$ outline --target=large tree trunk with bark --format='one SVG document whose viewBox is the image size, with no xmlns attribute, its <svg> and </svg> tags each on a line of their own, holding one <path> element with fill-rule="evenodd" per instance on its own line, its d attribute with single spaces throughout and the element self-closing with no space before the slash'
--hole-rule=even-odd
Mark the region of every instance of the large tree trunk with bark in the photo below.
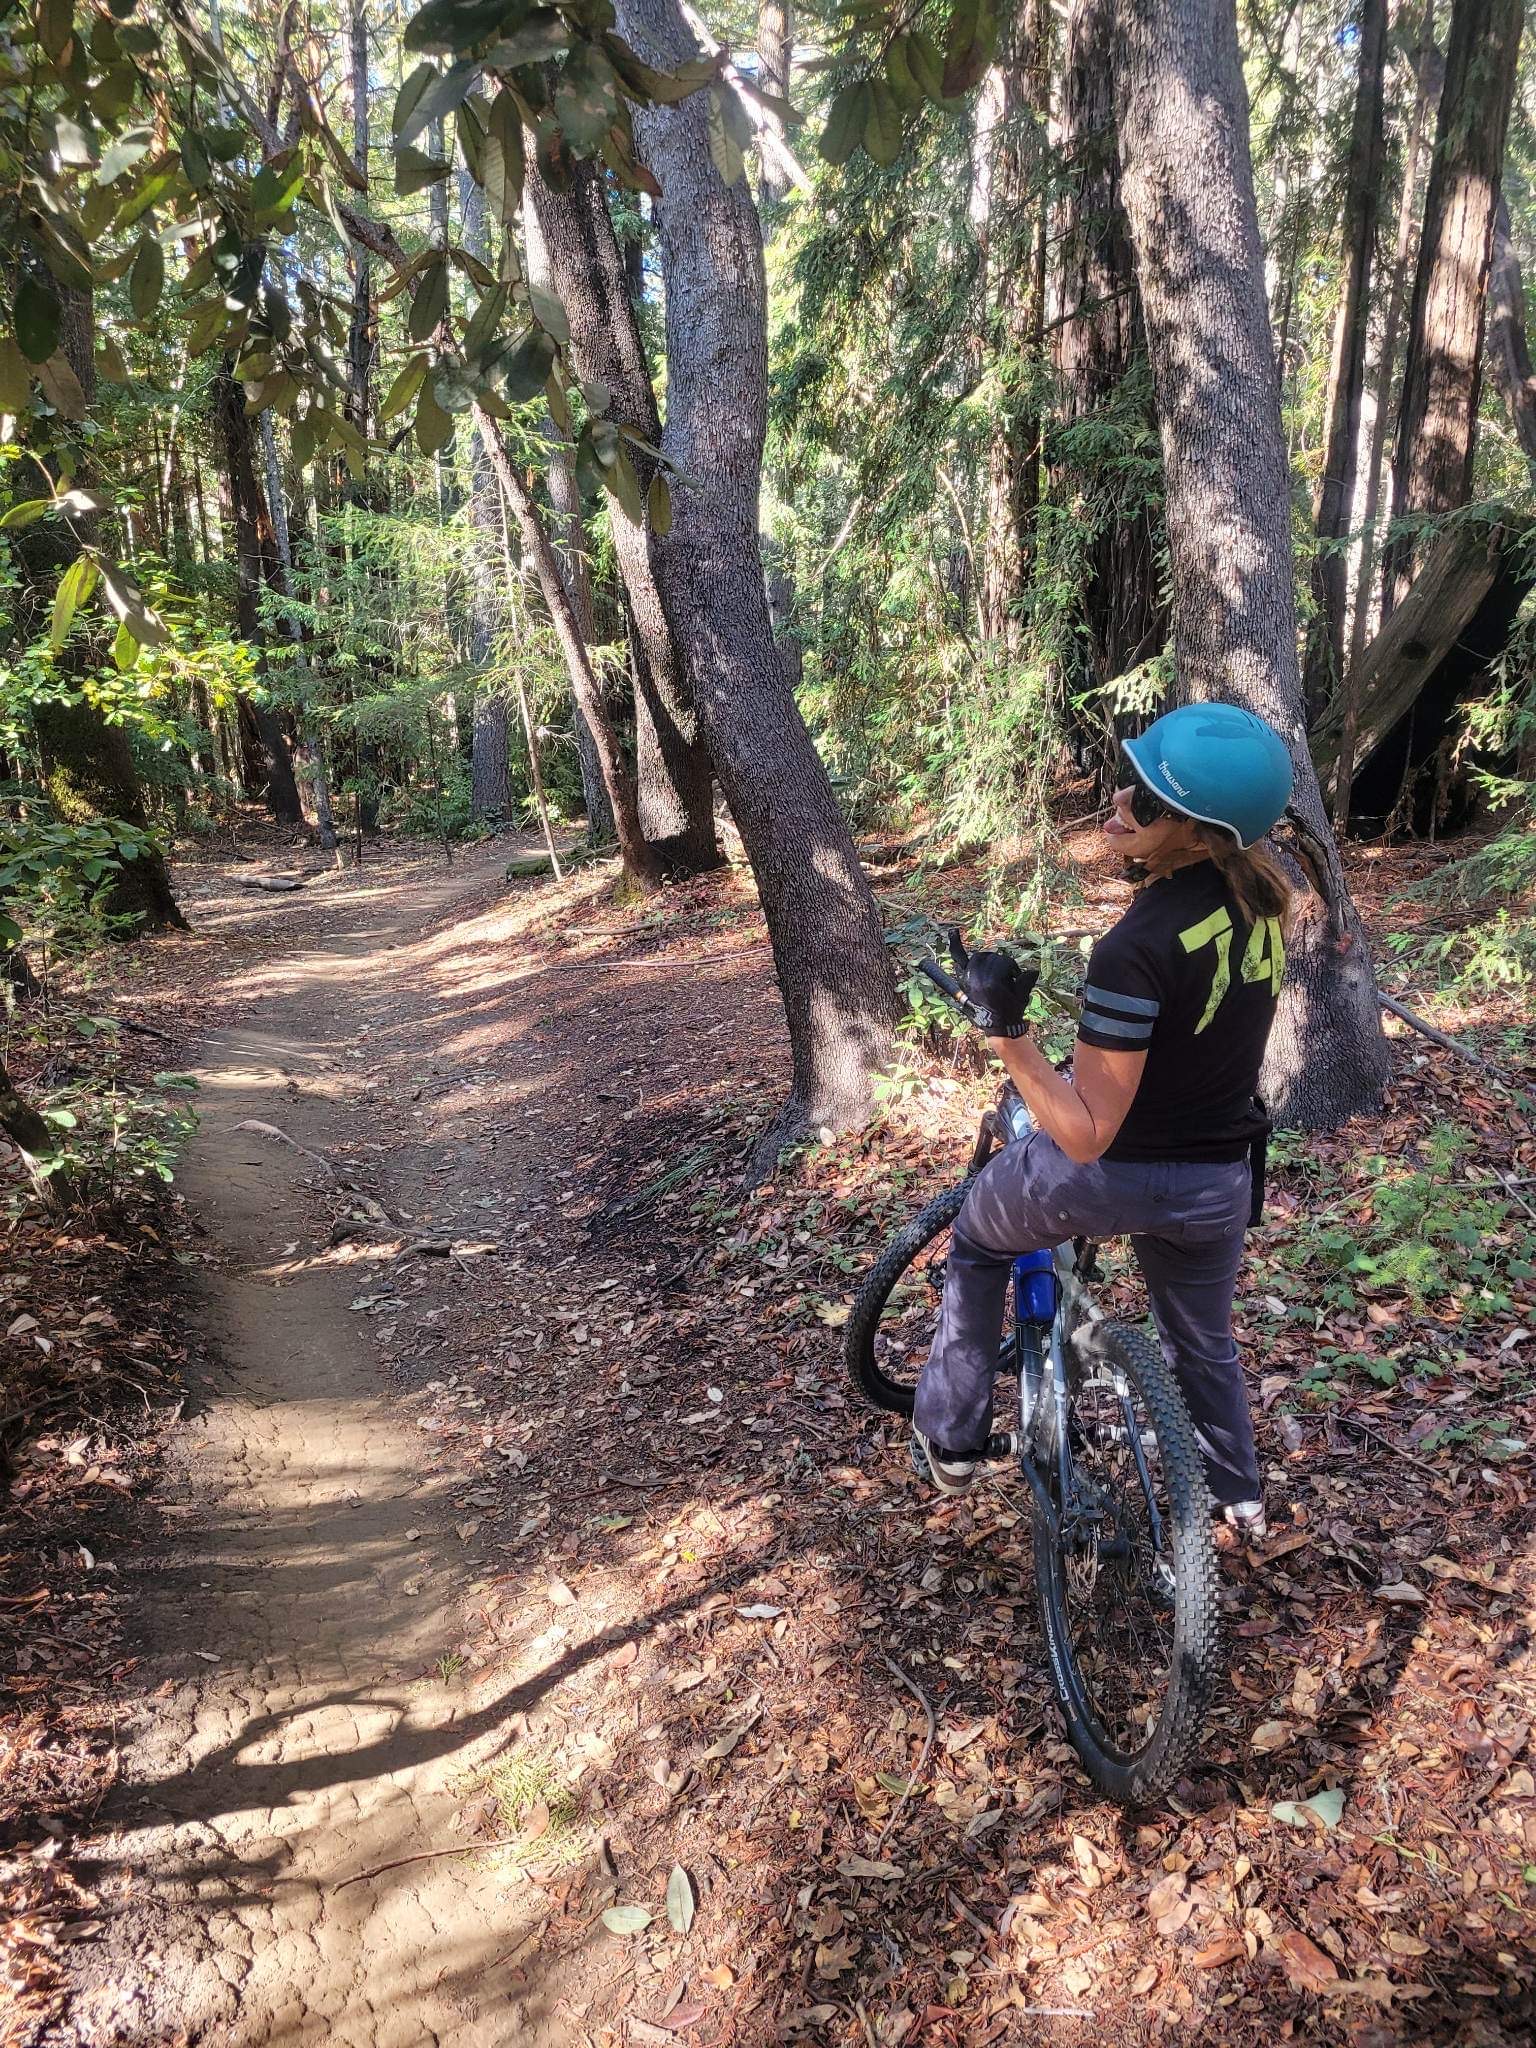
<svg viewBox="0 0 1536 2048">
<path fill-rule="evenodd" d="M 1304 693 L 1309 719 L 1313 721 L 1335 692 L 1341 674 L 1348 591 L 1348 560 L 1342 544 L 1353 514 L 1369 319 L 1369 289 L 1377 226 L 1378 197 L 1384 156 L 1384 82 L 1387 0 L 1360 0 L 1358 67 L 1343 211 L 1343 264 L 1333 343 L 1322 476 L 1318 492 L 1313 587 L 1316 612 L 1309 631 L 1304 672 Z"/>
<path fill-rule="evenodd" d="M 1489 270 L 1504 151 L 1524 12 L 1523 0 L 1454 0 L 1437 128 L 1409 325 L 1394 474 L 1393 520 L 1449 512 L 1471 499 Z M 1411 585 L 1415 547 L 1412 534 L 1401 534 L 1386 551 L 1384 613 Z"/>
<path fill-rule="evenodd" d="M 1136 254 L 1164 450 L 1178 691 L 1185 700 L 1231 700 L 1265 717 L 1286 739 L 1296 771 L 1293 806 L 1323 901 L 1294 933 L 1291 966 L 1266 1064 L 1265 1095 L 1280 1123 L 1326 1128 L 1378 1104 L 1388 1065 L 1366 935 L 1347 890 L 1309 754 L 1297 658 L 1288 471 L 1249 152 L 1248 109 L 1239 53 L 1234 0 L 1122 0 L 1114 59 L 1114 84 L 1125 204 Z"/>
<path fill-rule="evenodd" d="M 312 802 L 318 843 L 326 850 L 334 850 L 337 844 L 328 774 L 323 749 L 314 737 L 307 698 L 312 678 L 303 632 L 296 620 L 289 618 L 286 631 L 294 652 L 299 678 L 297 725 Z M 272 413 L 269 408 L 260 414 L 260 429 L 275 554 L 275 578 L 271 586 L 281 598 L 291 596 L 293 563 L 289 525 Z"/>
<path fill-rule="evenodd" d="M 667 869 L 695 873 L 717 865 L 720 858 L 713 822 L 711 760 L 701 737 L 683 656 L 668 625 L 651 558 L 652 544 L 645 519 L 634 520 L 610 494 L 608 510 L 636 669 L 636 750 L 642 826 Z M 657 404 L 604 192 L 602 167 L 593 161 L 572 161 L 565 189 L 557 191 L 530 166 L 528 185 L 550 268 L 550 278 L 570 320 L 572 357 L 580 379 L 605 383 L 612 395 L 608 416 L 654 446 L 661 436 Z M 628 448 L 644 495 L 654 466 L 632 443 Z"/>
<path fill-rule="evenodd" d="M 663 189 L 657 207 L 666 295 L 668 385 L 663 450 L 675 465 L 672 530 L 653 537 L 653 557 L 673 634 L 683 644 L 709 749 L 757 879 L 788 1019 L 794 1073 L 792 1097 L 758 1148 L 758 1168 L 770 1166 L 778 1148 L 807 1128 L 852 1126 L 868 1113 L 870 1072 L 888 1057 L 897 1008 L 894 982 L 879 915 L 847 827 L 786 678 L 768 613 L 759 543 L 758 505 L 766 410 L 766 297 L 761 230 L 745 177 L 727 188 L 711 160 L 704 94 L 670 107 L 635 110 L 642 155 Z M 650 61 L 665 68 L 698 54 L 674 0 L 624 0 L 620 28 Z"/>
<path fill-rule="evenodd" d="M 1149 411 L 1127 405 L 1126 379 L 1138 374 L 1137 392 L 1144 387 L 1145 343 L 1133 254 L 1121 199 L 1110 64 L 1115 28 L 1115 0 L 1072 0 L 1062 81 L 1061 210 L 1058 226 L 1060 322 L 1055 331 L 1055 364 L 1063 429 L 1053 466 L 1054 495 L 1072 512 L 1075 528 L 1088 531 L 1081 591 L 1084 635 L 1079 656 L 1064 678 L 1066 701 L 1101 688 L 1158 652 L 1168 636 L 1168 619 L 1158 577 L 1159 531 L 1147 488 L 1134 480 L 1106 507 L 1102 464 L 1080 465 L 1072 459 L 1072 430 L 1117 404 L 1129 430 L 1138 432 Z M 1106 701 L 1087 734 L 1107 785 L 1113 777 L 1124 718 Z"/>
<path fill-rule="evenodd" d="M 230 357 L 224 357 L 214 384 L 214 409 L 225 455 L 224 482 L 233 532 L 236 573 L 237 630 L 253 651 L 259 684 L 265 692 L 268 682 L 265 630 L 260 611 L 261 587 L 278 579 L 275 538 L 255 467 L 251 421 Z M 252 700 L 250 710 L 266 759 L 265 790 L 268 803 L 278 823 L 302 824 L 303 816 L 288 746 L 271 704 Z"/>
<path fill-rule="evenodd" d="M 56 813 L 67 822 L 79 824 L 100 819 L 117 820 L 144 830 L 149 821 L 127 727 L 107 721 L 84 696 L 72 703 L 33 703 L 31 715 L 44 782 Z M 105 888 L 104 907 L 112 916 L 135 919 L 134 934 L 187 926 L 172 891 L 164 855 L 151 846 L 135 859 L 126 861 Z M 44 520 L 15 535 L 13 545 L 30 582 L 38 590 L 37 633 L 44 633 L 58 578 L 80 554 L 74 528 L 94 539 L 95 515 L 76 516 L 75 521 Z M 60 348 L 80 383 L 89 412 L 95 400 L 93 296 L 63 288 Z M 73 665 L 72 647 L 66 646 L 60 667 Z"/>
</svg>

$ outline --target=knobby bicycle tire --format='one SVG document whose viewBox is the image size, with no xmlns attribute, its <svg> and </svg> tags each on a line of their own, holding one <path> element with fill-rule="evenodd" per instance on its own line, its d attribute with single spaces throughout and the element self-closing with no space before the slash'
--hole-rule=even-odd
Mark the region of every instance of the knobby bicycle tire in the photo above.
<svg viewBox="0 0 1536 2048">
<path fill-rule="evenodd" d="M 1173 1374 L 1159 1348 L 1142 1332 L 1117 1324 L 1099 1324 L 1084 1336 L 1096 1359 L 1115 1367 L 1133 1382 L 1156 1435 L 1169 1521 L 1169 1558 L 1174 1574 L 1174 1625 L 1166 1700 L 1148 1742 L 1134 1753 L 1119 1747 L 1094 1713 L 1091 1689 L 1081 1674 L 1064 1603 L 1065 1557 L 1045 1518 L 1036 1510 L 1034 1535 L 1036 1584 L 1053 1683 L 1067 1721 L 1069 1736 L 1095 1786 L 1125 1806 L 1154 1802 L 1171 1788 L 1198 1743 L 1222 1658 L 1217 1564 L 1211 1533 L 1211 1511 L 1201 1457 L 1188 1411 Z"/>
<path fill-rule="evenodd" d="M 968 1181 L 939 1195 L 888 1241 L 856 1297 L 845 1333 L 844 1358 L 851 1384 L 862 1399 L 887 1412 L 911 1415 L 916 1389 L 890 1379 L 879 1367 L 874 1349 L 879 1322 L 893 1289 L 919 1252 L 941 1232 L 954 1224 L 970 1187 Z"/>
</svg>

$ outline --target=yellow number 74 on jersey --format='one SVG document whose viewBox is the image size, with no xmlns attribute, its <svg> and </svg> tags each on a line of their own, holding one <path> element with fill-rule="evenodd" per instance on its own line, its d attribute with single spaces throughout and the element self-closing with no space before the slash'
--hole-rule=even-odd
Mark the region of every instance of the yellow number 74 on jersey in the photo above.
<svg viewBox="0 0 1536 2048">
<path fill-rule="evenodd" d="M 1209 995 L 1194 1034 L 1201 1034 L 1211 1022 L 1230 986 L 1230 958 L 1234 925 L 1229 911 L 1223 906 L 1202 921 L 1178 933 L 1180 942 L 1191 955 L 1209 943 L 1216 947 L 1216 963 Z M 1279 918 L 1270 915 L 1254 922 L 1239 969 L 1244 982 L 1253 983 L 1268 979 L 1273 993 L 1278 996 L 1284 974 L 1285 950 Z"/>
</svg>

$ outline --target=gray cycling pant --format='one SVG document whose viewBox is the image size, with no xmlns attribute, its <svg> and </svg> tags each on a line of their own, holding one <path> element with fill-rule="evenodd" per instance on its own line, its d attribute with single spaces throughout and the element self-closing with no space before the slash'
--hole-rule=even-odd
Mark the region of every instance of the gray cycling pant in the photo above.
<svg viewBox="0 0 1536 2048">
<path fill-rule="evenodd" d="M 1231 1311 L 1250 1204 L 1249 1162 L 1073 1163 L 1047 1134 L 1037 1130 L 996 1154 L 977 1177 L 956 1222 L 947 1259 L 938 1329 L 917 1390 L 914 1422 L 933 1443 L 959 1456 L 977 1455 L 989 1435 L 1011 1262 L 1019 1253 L 1048 1248 L 1081 1234 L 1097 1240 L 1128 1233 L 1146 1283 L 1163 1349 L 1184 1394 L 1203 1453 L 1212 1498 L 1220 1505 L 1259 1498 L 1260 1483 L 1246 1389 L 1232 1334 Z"/>
</svg>

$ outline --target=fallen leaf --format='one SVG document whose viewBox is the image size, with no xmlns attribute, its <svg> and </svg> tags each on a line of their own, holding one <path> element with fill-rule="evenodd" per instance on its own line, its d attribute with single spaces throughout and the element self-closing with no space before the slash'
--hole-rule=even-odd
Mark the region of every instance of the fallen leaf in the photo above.
<svg viewBox="0 0 1536 2048">
<path fill-rule="evenodd" d="M 680 1934 L 686 1934 L 692 1926 L 696 1909 L 695 1893 L 689 1876 L 681 1865 L 674 1865 L 669 1876 L 666 1895 L 667 1916 L 673 1929 Z"/>
<path fill-rule="evenodd" d="M 619 1671 L 627 1668 L 635 1662 L 638 1656 L 639 1645 L 637 1641 L 631 1640 L 618 1646 L 609 1660 L 610 1669 Z"/>
<path fill-rule="evenodd" d="M 782 1607 L 764 1603 L 755 1604 L 739 1607 L 736 1611 L 742 1618 L 757 1619 L 778 1618 L 784 1611 Z"/>
<path fill-rule="evenodd" d="M 729 1966 L 720 1965 L 703 1972 L 704 1980 L 715 1989 L 728 1989 L 735 1983 L 735 1973 Z"/>
<path fill-rule="evenodd" d="M 1345 1795 L 1340 1788 L 1328 1788 L 1301 1802 L 1283 1801 L 1275 1803 L 1271 1808 L 1272 1816 L 1288 1826 L 1301 1827 L 1309 1825 L 1314 1820 L 1328 1830 L 1338 1826 L 1342 1817 Z"/>
<path fill-rule="evenodd" d="M 1146 1902 L 1148 1915 L 1155 1921 L 1171 1910 L 1178 1902 L 1187 1888 L 1187 1877 L 1182 1873 L 1175 1873 L 1165 1877 L 1152 1887 Z"/>
<path fill-rule="evenodd" d="M 647 1908 L 637 1905 L 617 1905 L 607 1908 L 601 1915 L 602 1922 L 609 1931 L 622 1936 L 631 1936 L 644 1931 L 652 1921 L 653 1915 Z"/>
<path fill-rule="evenodd" d="M 1286 1720 L 1272 1720 L 1259 1725 L 1250 1739 L 1250 1746 L 1256 1754 L 1268 1754 L 1279 1750 L 1292 1740 L 1296 1732 L 1294 1725 Z"/>
<path fill-rule="evenodd" d="M 728 1730 L 701 1753 L 701 1761 L 722 1759 L 729 1756 L 743 1738 L 761 1718 L 761 1709 L 747 1720 Z"/>
<path fill-rule="evenodd" d="M 1246 1946 L 1242 1934 L 1236 1930 L 1226 1930 L 1210 1943 L 1194 1953 L 1191 1959 L 1196 1967 L 1202 1969 L 1215 1969 L 1246 1957 Z"/>
<path fill-rule="evenodd" d="M 1289 1930 L 1279 1938 L 1276 1946 L 1286 1977 L 1294 1988 L 1307 1991 L 1319 1992 L 1339 1981 L 1339 1972 L 1335 1963 L 1304 1934 L 1297 1930 Z"/>
<path fill-rule="evenodd" d="M 974 1816 L 965 1829 L 965 1839 L 970 1840 L 976 1839 L 993 1828 L 1003 1818 L 1004 1808 L 995 1808 L 986 1810 Z M 1092 1880 L 1097 1883 L 1097 1872 Z"/>
<path fill-rule="evenodd" d="M 1138 1971 L 1129 1986 L 1129 1995 L 1134 1998 L 1142 1997 L 1156 1985 L 1159 1976 L 1158 1965 L 1148 1964 Z"/>
<path fill-rule="evenodd" d="M 886 1861 L 876 1861 L 860 1856 L 850 1856 L 839 1862 L 837 1868 L 843 1875 L 856 1878 L 888 1880 L 903 1876 L 902 1866 Z"/>
<path fill-rule="evenodd" d="M 1426 1596 L 1421 1589 L 1406 1580 L 1380 1585 L 1375 1592 L 1376 1598 L 1395 1604 L 1423 1604 Z"/>
<path fill-rule="evenodd" d="M 530 1843 L 539 1839 L 546 1833 L 550 1824 L 550 1815 L 547 1803 L 538 1800 L 528 1810 L 523 1823 L 523 1840 Z"/>
<path fill-rule="evenodd" d="M 1430 1952 L 1430 1944 L 1419 1938 L 1398 1930 L 1389 1930 L 1383 1937 L 1383 1944 L 1391 1953 L 1402 1956 L 1420 1956 Z"/>
<path fill-rule="evenodd" d="M 549 1583 L 545 1596 L 551 1604 L 560 1607 L 575 1606 L 577 1597 L 568 1584 L 556 1576 Z"/>
</svg>

